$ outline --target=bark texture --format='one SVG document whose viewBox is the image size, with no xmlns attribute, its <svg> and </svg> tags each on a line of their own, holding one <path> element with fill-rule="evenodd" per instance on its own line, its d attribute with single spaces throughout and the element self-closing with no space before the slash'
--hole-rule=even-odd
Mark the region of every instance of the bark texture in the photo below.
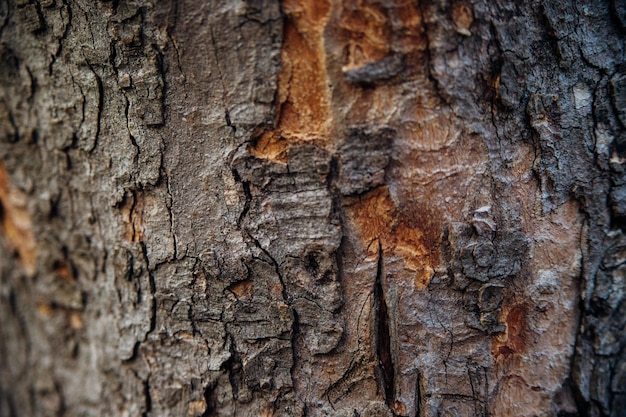
<svg viewBox="0 0 626 417">
<path fill-rule="evenodd" d="M 0 197 L 3 250 L 0 254 L 0 416 L 8 416 L 518 416 L 624 416 L 626 412 L 626 64 L 625 60 L 626 4 L 623 0 L 454 0 L 234 0 L 0 0 Z"/>
</svg>

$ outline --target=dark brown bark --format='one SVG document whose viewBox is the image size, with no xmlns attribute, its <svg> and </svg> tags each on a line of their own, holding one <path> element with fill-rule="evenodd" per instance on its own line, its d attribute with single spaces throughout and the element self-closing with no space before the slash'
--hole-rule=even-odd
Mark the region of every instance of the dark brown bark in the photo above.
<svg viewBox="0 0 626 417">
<path fill-rule="evenodd" d="M 626 131 L 625 3 L 621 1 L 340 1 L 42 0 L 0 2 L 0 200 L 3 250 L 0 257 L 0 416 L 448 416 L 623 416 L 626 409 L 626 282 L 626 182 L 624 178 Z"/>
</svg>

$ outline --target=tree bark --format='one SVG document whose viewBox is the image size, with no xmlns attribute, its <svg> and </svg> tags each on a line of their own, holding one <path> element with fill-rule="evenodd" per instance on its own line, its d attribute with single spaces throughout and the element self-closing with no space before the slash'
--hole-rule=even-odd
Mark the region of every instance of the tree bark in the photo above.
<svg viewBox="0 0 626 417">
<path fill-rule="evenodd" d="M 626 416 L 626 178 L 626 70 L 625 61 L 626 3 L 622 0 L 497 0 L 288 0 L 278 1 L 184 0 L 0 0 L 0 212 L 3 250 L 0 254 L 0 416 L 587 416 Z"/>
</svg>

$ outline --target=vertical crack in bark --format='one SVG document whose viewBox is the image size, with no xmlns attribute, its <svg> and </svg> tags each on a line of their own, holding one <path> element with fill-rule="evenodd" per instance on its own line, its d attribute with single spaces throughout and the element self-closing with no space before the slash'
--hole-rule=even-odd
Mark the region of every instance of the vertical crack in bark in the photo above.
<svg viewBox="0 0 626 417">
<path fill-rule="evenodd" d="M 9 23 L 10 10 L 8 2 L 5 2 L 5 8 L 6 14 L 4 14 L 2 21 L 0 24 L 0 37 L 2 36 L 5 29 Z M 0 9 L 0 12 L 4 11 Z"/>
<path fill-rule="evenodd" d="M 173 220 L 174 219 L 172 210 L 173 200 L 173 196 L 171 190 L 171 185 L 169 175 L 167 174 L 165 169 L 162 169 L 161 176 L 165 179 L 166 189 L 167 194 L 166 207 L 168 212 L 170 233 L 172 237 L 174 245 L 173 259 L 177 259 L 177 255 L 178 247 L 177 238 L 175 232 Z"/>
<path fill-rule="evenodd" d="M 299 350 L 297 342 L 300 334 L 300 320 L 297 312 L 295 308 L 291 308 L 293 316 L 292 326 L 291 331 L 291 338 L 290 342 L 292 353 L 292 365 L 290 369 L 290 375 L 293 380 L 295 374 L 299 356 Z M 306 411 L 306 403 L 298 398 L 297 392 L 294 391 L 296 397 L 304 406 Z"/>
<path fill-rule="evenodd" d="M 152 400 L 150 392 L 150 384 L 149 379 L 149 375 L 144 382 L 143 385 L 144 392 L 145 406 L 145 410 L 142 414 L 142 417 L 148 417 L 152 408 Z"/>
<path fill-rule="evenodd" d="M 467 370 L 468 377 L 472 394 L 471 398 L 474 405 L 474 412 L 475 416 L 479 416 L 480 415 L 478 409 L 477 401 L 478 401 L 476 390 L 474 384 L 472 372 L 471 368 L 471 364 L 468 363 Z"/>
<path fill-rule="evenodd" d="M 417 372 L 415 388 L 415 403 L 414 408 L 415 412 L 414 417 L 424 417 L 425 414 L 423 408 L 423 398 L 424 392 L 423 394 L 424 377 L 422 373 L 418 370 Z"/>
<path fill-rule="evenodd" d="M 484 395 L 482 407 L 483 409 L 483 414 L 485 417 L 489 417 L 489 409 L 490 397 L 489 392 L 490 394 L 489 387 L 489 379 L 487 373 L 487 368 L 483 366 L 482 369 L 483 377 L 485 382 Z"/>
<path fill-rule="evenodd" d="M 65 414 L 67 410 L 67 405 L 65 397 L 61 383 L 56 379 L 54 379 L 53 383 L 54 389 L 54 393 L 55 391 L 59 403 L 57 409 L 57 414 L 60 416 L 66 415 Z"/>
<path fill-rule="evenodd" d="M 96 130 L 93 142 L 87 150 L 90 153 L 95 149 L 98 143 L 101 130 L 101 125 L 102 115 L 104 104 L 104 89 L 102 80 L 93 67 L 90 62 L 86 58 L 87 65 L 94 75 L 96 81 L 98 92 L 96 124 Z"/>
<path fill-rule="evenodd" d="M 147 124 L 147 126 L 156 127 L 164 125 L 166 122 L 166 94 L 168 94 L 168 83 L 167 83 L 165 59 L 162 50 L 158 46 L 153 44 L 152 49 L 155 55 L 156 67 L 161 82 L 160 95 L 157 91 L 157 100 L 159 103 L 159 109 L 160 113 L 155 121 Z"/>
<path fill-rule="evenodd" d="M 486 367 L 480 365 L 474 362 L 468 360 L 467 365 L 467 373 L 472 395 L 471 394 L 471 399 L 473 406 L 473 415 L 477 417 L 489 417 L 489 388 L 487 371 Z"/>
<path fill-rule="evenodd" d="M 126 129 L 128 133 L 131 143 L 135 149 L 136 153 L 133 158 L 133 164 L 136 165 L 140 154 L 140 149 L 137 143 L 135 138 L 131 132 L 129 115 L 130 105 L 130 101 L 127 95 L 124 94 L 125 105 L 124 112 L 126 123 Z"/>
<path fill-rule="evenodd" d="M 216 415 L 216 394 L 214 390 L 215 388 L 214 384 L 210 384 L 204 389 L 203 396 L 206 406 L 205 410 L 200 417 L 210 417 Z"/>
<path fill-rule="evenodd" d="M 29 82 L 30 88 L 28 97 L 26 99 L 29 105 L 29 110 L 32 111 L 34 104 L 35 94 L 38 87 L 37 80 L 33 74 L 29 66 L 25 64 L 24 68 L 26 71 L 29 78 Z M 35 134 L 36 130 L 31 134 Z"/>
<path fill-rule="evenodd" d="M 394 366 L 392 358 L 388 308 L 385 298 L 383 287 L 384 261 L 382 244 L 379 239 L 378 244 L 378 258 L 377 273 L 374 290 L 375 316 L 375 333 L 376 353 L 378 361 L 378 365 L 381 376 L 381 381 L 386 404 L 391 408 L 394 403 Z"/>
<path fill-rule="evenodd" d="M 156 327 L 157 308 L 156 295 L 156 286 L 153 271 L 153 269 L 150 264 L 149 258 L 147 252 L 147 248 L 145 242 L 141 241 L 138 243 L 140 244 L 146 267 L 149 281 L 149 285 L 151 297 L 151 307 L 150 324 L 148 332 L 147 331 L 146 336 L 154 331 Z"/>
<path fill-rule="evenodd" d="M 79 90 L 82 98 L 81 105 L 81 119 L 77 131 L 80 131 L 85 123 L 87 98 L 83 89 L 81 85 L 75 79 L 72 72 L 70 70 L 70 75 L 72 82 L 73 86 Z M 74 147 L 78 144 L 78 138 L 76 130 L 72 135 L 72 142 L 71 146 Z"/>
<path fill-rule="evenodd" d="M 198 327 L 198 323 L 196 321 L 196 317 L 193 306 L 198 303 L 198 294 L 194 292 L 191 297 L 191 301 L 188 308 L 187 315 L 194 337 L 199 336 L 204 338 L 204 336 Z M 192 270 L 192 277 L 190 285 L 191 288 L 198 288 L 198 280 L 200 265 L 200 258 L 195 258 L 194 263 Z"/>
<path fill-rule="evenodd" d="M 250 185 L 248 181 L 243 181 L 236 169 L 231 169 L 231 172 L 235 181 L 241 184 L 244 192 L 245 197 L 245 201 L 244 206 L 237 220 L 237 226 L 241 231 L 242 227 L 242 223 L 245 217 L 249 211 L 251 202 L 252 201 L 252 197 L 250 189 Z"/>
<path fill-rule="evenodd" d="M 238 401 L 241 387 L 243 380 L 242 370 L 243 366 L 241 358 L 235 346 L 235 341 L 227 326 L 225 326 L 226 332 L 226 340 L 229 340 L 228 346 L 230 354 L 230 357 L 223 365 L 227 372 L 230 385 L 231 385 L 232 394 L 234 399 Z M 210 399 L 205 396 L 208 405 Z M 210 392 L 210 387 L 208 387 L 206 392 Z"/>
<path fill-rule="evenodd" d="M 424 9 L 429 6 L 429 3 L 418 6 L 418 10 L 420 14 L 421 22 L 423 22 L 424 30 L 424 38 L 426 43 L 425 47 L 426 69 L 426 77 L 431 83 L 433 87 L 433 90 L 437 97 L 442 103 L 446 103 L 447 101 L 442 92 L 439 81 L 433 72 L 432 66 L 433 64 L 433 53 L 432 38 L 433 26 L 427 19 L 426 11 Z"/>
<path fill-rule="evenodd" d="M 585 336 L 581 330 L 576 332 L 574 344 L 574 350 L 569 361 L 569 366 L 568 375 L 566 380 L 569 380 L 577 410 L 581 417 L 586 417 L 589 413 L 585 396 L 581 388 L 581 384 L 577 383 L 577 362 L 579 359 L 579 354 L 578 347 L 584 343 L 583 339 Z M 585 324 L 585 305 L 584 298 L 586 282 L 585 268 L 581 265 L 577 278 L 579 285 L 578 303 L 576 305 L 578 312 L 577 329 L 583 329 Z M 585 240 L 585 229 L 589 227 L 590 218 L 589 213 L 586 213 L 580 227 L 579 236 L 579 242 L 578 249 L 580 253 L 581 262 L 584 262 L 587 242 Z"/>
<path fill-rule="evenodd" d="M 2 386 L 0 386 L 0 411 L 8 412 L 8 417 L 18 417 L 18 415 L 15 406 L 15 402 L 10 391 L 4 390 Z"/>
</svg>

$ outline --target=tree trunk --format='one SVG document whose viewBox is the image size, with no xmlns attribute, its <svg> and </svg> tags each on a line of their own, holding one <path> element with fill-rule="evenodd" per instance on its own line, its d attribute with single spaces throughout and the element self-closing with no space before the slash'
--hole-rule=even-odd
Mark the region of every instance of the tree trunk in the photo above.
<svg viewBox="0 0 626 417">
<path fill-rule="evenodd" d="M 595 416 L 626 416 L 626 161 L 626 1 L 402 0 L 210 0 L 13 0 L 0 2 L 0 195 L 3 250 L 0 254 L 0 416 Z"/>
</svg>

